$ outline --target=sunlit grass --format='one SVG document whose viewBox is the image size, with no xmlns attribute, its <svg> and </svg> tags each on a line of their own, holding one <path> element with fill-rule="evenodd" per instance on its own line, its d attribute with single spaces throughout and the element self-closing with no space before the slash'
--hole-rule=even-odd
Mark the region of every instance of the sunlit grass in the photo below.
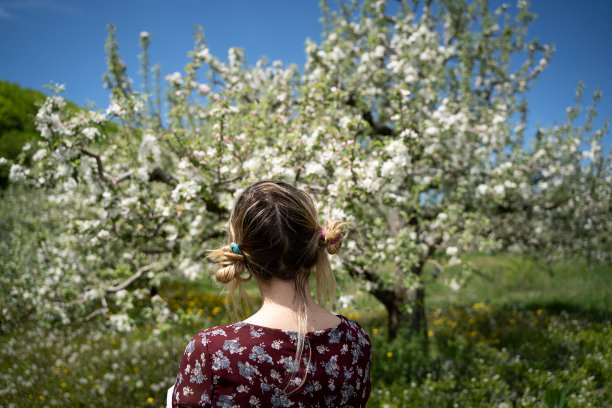
<svg viewBox="0 0 612 408">
<path fill-rule="evenodd" d="M 403 331 L 392 343 L 388 341 L 384 309 L 368 294 L 355 294 L 353 304 L 337 311 L 358 321 L 367 328 L 373 343 L 372 394 L 368 407 L 441 406 L 476 407 L 551 406 L 607 406 L 612 402 L 612 328 L 609 302 L 610 286 L 605 284 L 610 268 L 587 268 L 578 264 L 557 265 L 550 271 L 512 256 L 474 256 L 473 261 L 482 265 L 481 275 L 474 276 L 463 290 L 454 292 L 438 281 L 429 281 L 427 310 L 429 347 L 426 354 L 419 341 L 410 341 Z M 201 329 L 234 320 L 226 311 L 221 289 L 208 282 L 170 284 L 160 288 L 160 294 L 181 317 L 177 323 L 142 326 L 129 333 L 115 333 L 95 323 L 45 329 L 33 324 L 17 328 L 0 338 L 0 399 L 6 407 L 38 406 L 111 407 L 161 407 L 165 402 L 166 389 L 173 384 L 181 354 L 188 339 Z M 339 286 L 340 294 L 355 293 L 356 284 L 349 281 Z M 257 304 L 256 287 L 251 284 L 248 289 Z"/>
</svg>

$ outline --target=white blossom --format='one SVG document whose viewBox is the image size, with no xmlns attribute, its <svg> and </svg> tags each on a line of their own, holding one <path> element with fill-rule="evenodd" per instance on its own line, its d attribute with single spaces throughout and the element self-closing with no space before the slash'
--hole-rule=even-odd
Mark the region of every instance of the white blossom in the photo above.
<svg viewBox="0 0 612 408">
<path fill-rule="evenodd" d="M 305 167 L 305 175 L 321 175 L 325 174 L 325 169 L 320 163 L 316 162 L 308 162 Z"/>
<path fill-rule="evenodd" d="M 19 182 L 25 180 L 30 172 L 30 169 L 24 167 L 18 164 L 13 164 L 10 169 L 9 174 L 9 181 L 14 182 Z"/>
<path fill-rule="evenodd" d="M 174 73 L 166 75 L 165 80 L 175 85 L 180 86 L 183 82 L 182 77 L 180 72 L 174 72 Z"/>
<path fill-rule="evenodd" d="M 453 256 L 457 254 L 458 252 L 458 248 L 456 247 L 448 247 L 446 250 L 446 254 L 450 256 Z"/>
</svg>

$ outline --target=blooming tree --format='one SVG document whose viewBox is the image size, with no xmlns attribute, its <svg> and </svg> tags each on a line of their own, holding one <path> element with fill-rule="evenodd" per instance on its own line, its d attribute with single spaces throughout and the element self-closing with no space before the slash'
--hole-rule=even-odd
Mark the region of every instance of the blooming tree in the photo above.
<svg viewBox="0 0 612 408">
<path fill-rule="evenodd" d="M 135 299 L 148 300 L 144 311 L 163 321 L 171 315 L 155 289 L 163 280 L 181 275 L 195 280 L 207 271 L 204 254 L 222 239 L 225 223 L 236 194 L 256 180 L 282 178 L 308 190 L 319 204 L 321 215 L 355 222 L 362 238 L 349 242 L 335 269 L 359 280 L 387 309 L 391 337 L 403 323 L 426 337 L 424 267 L 430 262 L 453 289 L 460 289 L 473 266 L 460 258 L 465 251 L 510 250 L 559 256 L 576 253 L 609 260 L 612 167 L 600 144 L 606 129 L 592 130 L 594 108 L 582 127 L 574 123 L 579 106 L 569 109 L 567 124 L 539 130 L 531 146 L 524 142 L 527 107 L 524 95 L 548 61 L 553 48 L 525 38 L 532 16 L 526 1 L 519 1 L 516 9 L 504 4 L 490 11 L 486 1 L 402 3 L 391 15 L 386 0 L 341 3 L 336 13 L 323 3 L 325 33 L 321 43 L 306 42 L 307 63 L 302 69 L 260 59 L 254 66 L 248 66 L 242 49 L 231 48 L 226 62 L 211 54 L 200 31 L 185 72 L 166 75 L 168 112 L 165 122 L 147 77 L 144 93 L 134 90 L 119 54 L 112 26 L 107 46 L 109 70 L 105 80 L 112 94 L 107 110 L 66 113 L 63 98 L 57 94 L 46 100 L 36 118 L 41 137 L 29 168 L 15 162 L 11 169 L 11 180 L 26 180 L 48 190 L 49 199 L 61 207 L 65 219 L 64 228 L 42 245 L 39 257 L 58 277 L 42 284 L 61 294 L 63 301 L 53 305 L 63 318 L 107 316 L 120 328 L 130 328 Z M 143 70 L 148 77 L 147 49 L 151 35 L 141 33 Z M 464 272 L 451 279 L 444 272 L 450 265 Z M 120 125 L 115 132 L 102 131 L 110 120 Z"/>
</svg>

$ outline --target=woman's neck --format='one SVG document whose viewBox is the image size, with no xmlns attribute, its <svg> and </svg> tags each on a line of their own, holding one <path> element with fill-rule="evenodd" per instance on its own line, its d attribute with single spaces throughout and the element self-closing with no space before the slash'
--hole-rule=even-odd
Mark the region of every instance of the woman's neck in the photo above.
<svg viewBox="0 0 612 408">
<path fill-rule="evenodd" d="M 286 281 L 278 279 L 273 279 L 267 282 L 257 281 L 262 297 L 262 304 L 260 309 L 254 314 L 244 321 L 248 323 L 274 328 L 298 331 L 298 321 L 297 317 L 300 306 L 305 304 L 308 323 L 307 331 L 324 329 L 335 325 L 339 323 L 339 318 L 324 309 L 313 300 L 310 294 L 310 287 L 306 282 L 303 293 L 305 295 L 301 298 L 296 292 L 295 286 L 293 281 Z"/>
<path fill-rule="evenodd" d="M 271 309 L 297 312 L 300 307 L 305 303 L 307 310 L 312 308 L 318 306 L 311 297 L 309 284 L 306 282 L 302 291 L 303 297 L 297 293 L 294 282 L 277 279 L 273 279 L 267 282 L 258 281 L 258 285 L 261 293 L 262 301 L 261 309 Z"/>
</svg>

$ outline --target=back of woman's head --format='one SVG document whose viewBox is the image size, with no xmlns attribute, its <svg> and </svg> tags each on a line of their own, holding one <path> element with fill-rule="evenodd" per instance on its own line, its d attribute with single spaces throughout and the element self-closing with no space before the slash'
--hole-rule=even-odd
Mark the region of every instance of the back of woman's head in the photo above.
<svg viewBox="0 0 612 408">
<path fill-rule="evenodd" d="M 295 360 L 299 362 L 286 387 L 285 392 L 298 374 L 305 343 L 306 328 L 308 324 L 307 301 L 308 279 L 312 270 L 316 272 L 316 288 L 318 304 L 333 304 L 335 293 L 335 281 L 327 254 L 337 253 L 348 233 L 349 223 L 328 220 L 325 229 L 320 225 L 315 204 L 307 193 L 283 181 L 262 181 L 249 187 L 238 197 L 229 219 L 228 244 L 210 253 L 209 258 L 216 261 L 218 268 L 215 277 L 218 282 L 229 284 L 235 313 L 241 309 L 242 300 L 248 301 L 242 283 L 254 276 L 260 281 L 267 282 L 273 279 L 288 280 L 294 282 L 298 335 Z M 307 372 L 304 368 L 301 382 L 292 392 L 296 391 L 305 381 Z M 309 348 L 309 358 L 305 367 L 309 365 L 312 352 Z"/>
<path fill-rule="evenodd" d="M 241 289 L 240 283 L 249 279 L 253 275 L 264 282 L 275 278 L 294 281 L 299 295 L 314 267 L 317 275 L 317 294 L 319 303 L 326 303 L 326 297 L 333 301 L 335 283 L 327 254 L 335 254 L 340 248 L 348 230 L 349 223 L 333 221 L 329 221 L 324 229 L 320 224 L 315 205 L 312 199 L 307 193 L 284 181 L 261 181 L 247 188 L 238 198 L 230 216 L 228 232 L 228 244 L 212 252 L 209 256 L 217 262 L 219 268 L 215 276 L 217 281 L 230 284 L 231 289 Z"/>
</svg>

